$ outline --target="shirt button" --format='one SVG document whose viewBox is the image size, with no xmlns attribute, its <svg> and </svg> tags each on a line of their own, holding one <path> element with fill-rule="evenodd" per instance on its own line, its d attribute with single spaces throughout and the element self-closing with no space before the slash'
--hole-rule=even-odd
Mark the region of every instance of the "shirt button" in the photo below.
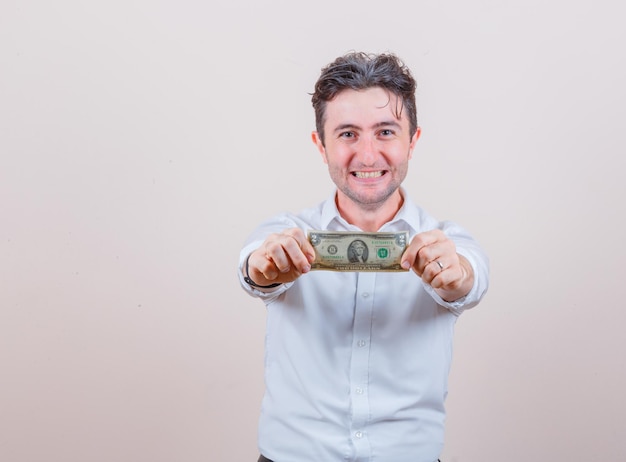
<svg viewBox="0 0 626 462">
<path fill-rule="evenodd" d="M 355 434 L 355 437 L 360 439 L 361 438 L 363 437 L 363 433 L 361 431 L 357 431 Z"/>
<path fill-rule="evenodd" d="M 362 295 L 363 298 L 367 298 L 371 295 L 367 292 L 364 292 Z"/>
<path fill-rule="evenodd" d="M 364 347 L 366 345 L 366 341 L 362 340 L 359 340 L 357 343 L 358 346 L 360 347 Z"/>
<path fill-rule="evenodd" d="M 364 393 L 364 392 L 363 388 L 359 387 L 358 386 L 355 390 L 356 393 L 360 395 Z"/>
</svg>

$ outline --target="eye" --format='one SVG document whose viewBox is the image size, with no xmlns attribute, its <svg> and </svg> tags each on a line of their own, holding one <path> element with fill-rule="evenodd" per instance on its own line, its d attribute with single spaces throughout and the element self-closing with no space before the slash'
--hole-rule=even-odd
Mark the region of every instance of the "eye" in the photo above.
<svg viewBox="0 0 626 462">
<path fill-rule="evenodd" d="M 342 138 L 350 139 L 355 137 L 356 136 L 354 132 L 350 131 L 346 131 L 341 133 L 340 133 L 339 137 Z"/>
<path fill-rule="evenodd" d="M 384 137 L 388 137 L 393 135 L 394 133 L 394 131 L 390 129 L 384 129 L 380 131 L 380 135 Z"/>
</svg>

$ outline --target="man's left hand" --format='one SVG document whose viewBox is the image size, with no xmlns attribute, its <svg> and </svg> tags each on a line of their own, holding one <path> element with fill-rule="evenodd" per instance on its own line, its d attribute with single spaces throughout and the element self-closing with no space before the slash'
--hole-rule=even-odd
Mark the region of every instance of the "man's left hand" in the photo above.
<svg viewBox="0 0 626 462">
<path fill-rule="evenodd" d="M 426 283 L 433 287 L 438 294 L 446 301 L 452 302 L 468 294 L 473 286 L 474 280 L 473 270 L 466 258 L 456 252 L 456 245 L 440 230 L 432 230 L 415 235 L 402 257 L 402 266 L 407 269 L 412 268 L 417 275 Z"/>
</svg>

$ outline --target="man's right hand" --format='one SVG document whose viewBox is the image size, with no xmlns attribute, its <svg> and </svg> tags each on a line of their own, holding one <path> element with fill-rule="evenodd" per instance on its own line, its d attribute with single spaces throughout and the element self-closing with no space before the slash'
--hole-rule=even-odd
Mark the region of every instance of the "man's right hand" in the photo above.
<svg viewBox="0 0 626 462">
<path fill-rule="evenodd" d="M 248 272 L 247 276 L 257 285 L 264 286 L 276 283 L 285 283 L 293 281 L 310 270 L 315 257 L 314 250 L 301 228 L 291 228 L 280 233 L 270 234 L 262 245 L 250 254 L 248 258 Z"/>
</svg>

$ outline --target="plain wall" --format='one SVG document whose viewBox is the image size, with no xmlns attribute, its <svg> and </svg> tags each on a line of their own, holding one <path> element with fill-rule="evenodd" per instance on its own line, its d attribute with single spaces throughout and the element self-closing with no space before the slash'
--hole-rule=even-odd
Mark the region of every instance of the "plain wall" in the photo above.
<svg viewBox="0 0 626 462">
<path fill-rule="evenodd" d="M 264 305 L 242 292 L 236 277 L 237 254 L 246 236 L 261 220 L 283 210 L 297 211 L 327 198 L 333 185 L 309 135 L 315 124 L 309 94 L 322 66 L 349 50 L 396 52 L 413 70 L 418 83 L 418 116 L 422 131 L 405 185 L 413 199 L 438 218 L 455 220 L 471 231 L 491 255 L 492 285 L 483 303 L 458 319 L 451 377 L 444 462 L 626 461 L 626 410 L 624 266 L 626 79 L 624 9 L 618 1 L 327 1 L 212 2 L 189 0 L 29 1 L 3 0 L 0 6 L 0 461 L 149 462 L 256 461 L 256 425 L 263 388 Z"/>
</svg>

